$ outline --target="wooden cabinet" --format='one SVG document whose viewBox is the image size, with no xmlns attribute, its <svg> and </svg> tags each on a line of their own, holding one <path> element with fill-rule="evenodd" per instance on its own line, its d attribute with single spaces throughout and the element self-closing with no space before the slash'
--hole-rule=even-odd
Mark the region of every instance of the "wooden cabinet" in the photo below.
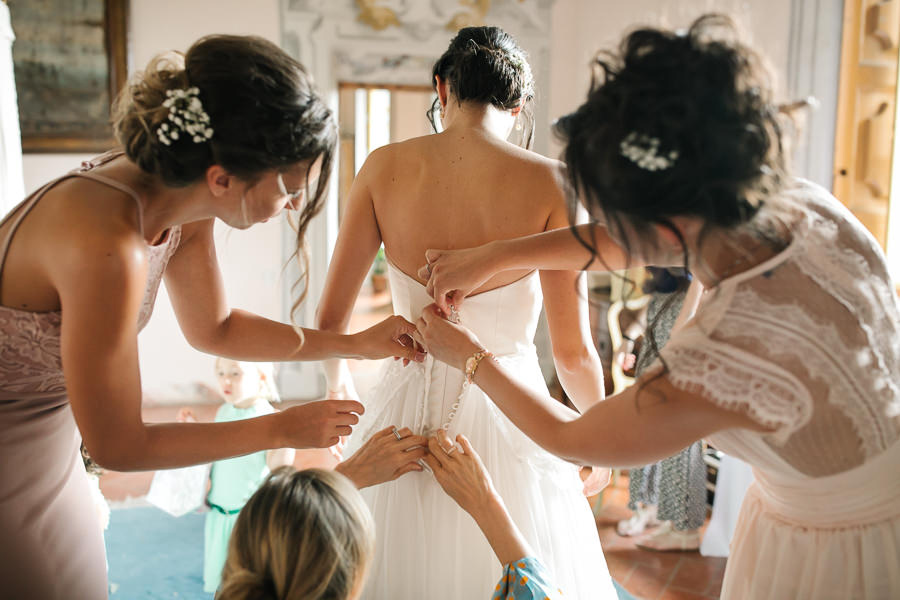
<svg viewBox="0 0 900 600">
<path fill-rule="evenodd" d="M 900 38 L 900 0 L 847 0 L 845 4 L 835 154 L 834 193 L 872 233 L 884 249 L 886 243 L 891 192 L 898 75 L 898 42 Z"/>
</svg>

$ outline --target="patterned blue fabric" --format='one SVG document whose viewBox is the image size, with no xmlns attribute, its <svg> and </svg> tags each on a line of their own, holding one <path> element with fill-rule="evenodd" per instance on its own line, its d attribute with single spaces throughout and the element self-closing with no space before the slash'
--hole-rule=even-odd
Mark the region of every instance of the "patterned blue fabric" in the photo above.
<svg viewBox="0 0 900 600">
<path fill-rule="evenodd" d="M 549 577 L 544 567 L 538 559 L 531 557 L 526 557 L 506 565 L 502 576 L 496 587 L 491 599 L 496 600 L 559 600 L 563 598 L 563 592 L 549 581 Z"/>
</svg>

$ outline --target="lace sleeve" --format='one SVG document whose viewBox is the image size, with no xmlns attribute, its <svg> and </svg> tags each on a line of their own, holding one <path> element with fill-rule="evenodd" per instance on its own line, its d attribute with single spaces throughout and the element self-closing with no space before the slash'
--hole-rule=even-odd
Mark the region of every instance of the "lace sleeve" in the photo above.
<svg viewBox="0 0 900 600">
<path fill-rule="evenodd" d="M 772 440 L 782 445 L 792 433 L 806 424 L 811 417 L 813 404 L 808 391 L 795 376 L 777 365 L 726 343 L 718 342 L 698 333 L 685 333 L 675 337 L 660 351 L 668 371 L 668 379 L 679 389 L 702 396 L 720 407 L 745 414 L 758 423 L 773 430 Z M 659 368 L 661 362 L 657 361 L 653 366 Z"/>
</svg>

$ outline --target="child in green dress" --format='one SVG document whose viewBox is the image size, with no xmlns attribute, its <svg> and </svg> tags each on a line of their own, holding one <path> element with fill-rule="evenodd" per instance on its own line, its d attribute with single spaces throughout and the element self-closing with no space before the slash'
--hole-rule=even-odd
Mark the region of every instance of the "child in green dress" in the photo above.
<svg viewBox="0 0 900 600">
<path fill-rule="evenodd" d="M 219 586 L 229 540 L 239 512 L 269 474 L 270 470 L 293 463 L 295 451 L 291 449 L 276 449 L 213 462 L 210 473 L 210 487 L 206 502 L 210 509 L 206 516 L 204 552 L 204 590 L 211 593 L 215 592 Z M 225 403 L 217 410 L 215 422 L 225 422 L 252 418 L 276 412 L 270 403 L 281 401 L 274 383 L 271 363 L 239 362 L 218 357 L 215 364 L 216 374 Z"/>
</svg>

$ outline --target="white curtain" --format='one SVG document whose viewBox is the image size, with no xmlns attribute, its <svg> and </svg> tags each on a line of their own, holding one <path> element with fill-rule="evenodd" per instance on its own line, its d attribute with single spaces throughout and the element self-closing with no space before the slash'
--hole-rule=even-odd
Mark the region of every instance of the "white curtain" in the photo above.
<svg viewBox="0 0 900 600">
<path fill-rule="evenodd" d="M 9 6 L 4 2 L 0 2 L 0 218 L 4 215 L 24 198 L 24 186 L 21 139 L 12 56 L 12 44 L 15 38 L 11 25 Z"/>
<path fill-rule="evenodd" d="M 718 472 L 716 483 L 714 502 L 711 518 L 700 547 L 700 553 L 704 556 L 727 557 L 740 510 L 745 495 L 754 479 L 751 466 L 738 459 L 723 453 Z"/>
</svg>

